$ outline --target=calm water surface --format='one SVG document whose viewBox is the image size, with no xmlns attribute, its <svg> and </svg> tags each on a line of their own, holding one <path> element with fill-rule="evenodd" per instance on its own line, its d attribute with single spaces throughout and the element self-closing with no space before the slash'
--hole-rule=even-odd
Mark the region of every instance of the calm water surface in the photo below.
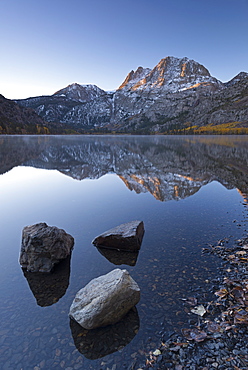
<svg viewBox="0 0 248 370">
<path fill-rule="evenodd" d="M 217 275 L 220 262 L 214 257 L 201 255 L 201 249 L 227 236 L 232 240 L 242 237 L 246 231 L 248 180 L 248 140 L 247 136 L 237 137 L 106 137 L 83 136 L 69 137 L 1 136 L 0 141 L 0 193 L 1 215 L 0 231 L 1 235 L 0 302 L 1 315 L 0 330 L 0 369 L 126 369 L 132 364 L 135 369 L 146 360 L 144 354 L 156 349 L 163 334 L 165 339 L 173 332 L 187 326 L 194 315 L 186 313 L 181 299 L 192 296 L 210 298 L 203 294 Z M 137 307 L 123 320 L 113 327 L 87 332 L 68 318 L 69 309 L 76 293 L 92 279 L 109 272 L 118 267 L 127 269 L 141 288 L 141 299 Z M 23 271 L 18 262 L 23 226 L 44 222 L 64 229 L 76 239 L 71 258 L 59 265 L 51 275 L 33 274 Z M 91 244 L 95 236 L 110 228 L 131 220 L 144 220 L 145 234 L 139 255 L 117 254 L 100 251 Z"/>
</svg>

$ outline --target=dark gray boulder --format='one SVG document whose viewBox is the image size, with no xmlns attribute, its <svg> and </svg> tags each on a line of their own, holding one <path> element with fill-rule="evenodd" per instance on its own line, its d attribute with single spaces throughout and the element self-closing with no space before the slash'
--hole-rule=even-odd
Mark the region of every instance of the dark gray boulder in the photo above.
<svg viewBox="0 0 248 370">
<path fill-rule="evenodd" d="M 22 234 L 22 242 L 19 262 L 23 268 L 31 272 L 51 272 L 55 264 L 56 264 L 70 255 L 72 249 L 74 244 L 74 238 L 63 230 L 53 226 L 49 226 L 45 223 L 40 223 L 33 225 L 24 227 Z"/>
<path fill-rule="evenodd" d="M 111 229 L 96 237 L 92 242 L 95 246 L 115 249 L 129 251 L 137 251 L 140 249 L 144 233 L 144 225 L 143 221 L 132 221 L 127 223 L 123 224 Z"/>
<path fill-rule="evenodd" d="M 70 308 L 69 316 L 84 328 L 88 330 L 115 324 L 121 320 L 128 312 L 132 308 L 140 301 L 140 291 L 139 287 L 129 274 L 127 270 L 115 269 L 107 274 L 91 280 L 88 284 L 77 293 Z"/>
</svg>

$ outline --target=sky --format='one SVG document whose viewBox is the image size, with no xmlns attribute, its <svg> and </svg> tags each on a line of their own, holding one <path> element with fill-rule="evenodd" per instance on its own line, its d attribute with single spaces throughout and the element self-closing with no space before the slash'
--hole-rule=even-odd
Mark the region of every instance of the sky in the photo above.
<svg viewBox="0 0 248 370">
<path fill-rule="evenodd" d="M 248 0 L 0 0 L 0 94 L 10 99 L 16 99 L 44 95 L 50 95 L 72 83 L 87 84 L 94 84 L 105 90 L 116 90 L 131 70 L 135 70 L 140 66 L 152 68 L 165 56 L 187 57 L 204 65 L 213 76 L 224 82 L 229 80 L 242 71 L 248 72 Z"/>
</svg>

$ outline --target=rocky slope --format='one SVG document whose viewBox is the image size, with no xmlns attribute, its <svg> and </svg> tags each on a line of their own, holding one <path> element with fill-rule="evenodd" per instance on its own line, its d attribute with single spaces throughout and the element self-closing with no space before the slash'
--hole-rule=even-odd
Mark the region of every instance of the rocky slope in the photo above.
<svg viewBox="0 0 248 370">
<path fill-rule="evenodd" d="M 15 101 L 22 106 L 27 107 L 31 107 L 44 119 L 49 122 L 59 122 L 63 124 L 68 124 L 74 127 L 84 127 L 103 126 L 109 123 L 112 112 L 112 104 L 111 99 L 112 95 L 100 89 L 94 85 L 80 85 L 75 83 L 60 90 L 51 96 L 43 96 Z"/>
<path fill-rule="evenodd" d="M 23 107 L 8 99 L 0 95 L 0 134 L 13 134 L 17 133 L 21 134 L 26 133 L 38 133 L 36 128 L 44 129 L 45 122 L 33 109 L 29 108 Z"/>
<path fill-rule="evenodd" d="M 187 58 L 165 57 L 152 69 L 140 67 L 135 71 L 131 71 L 117 90 L 110 93 L 100 89 L 94 85 L 86 85 L 72 84 L 50 96 L 44 96 L 20 100 L 16 103 L 26 107 L 32 107 L 42 117 L 49 122 L 58 122 L 89 130 L 103 128 L 117 131 L 142 133 L 157 132 L 165 132 L 172 127 L 183 128 L 194 126 L 214 125 L 233 122 L 242 127 L 248 126 L 248 73 L 242 72 L 227 83 L 223 83 L 210 75 L 209 71 L 202 65 Z"/>
</svg>

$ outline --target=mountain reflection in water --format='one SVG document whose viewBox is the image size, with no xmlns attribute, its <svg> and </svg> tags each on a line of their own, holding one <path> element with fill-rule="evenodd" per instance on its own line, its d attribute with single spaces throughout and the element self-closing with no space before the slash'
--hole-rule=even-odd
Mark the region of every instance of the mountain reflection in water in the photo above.
<svg viewBox="0 0 248 370">
<path fill-rule="evenodd" d="M 216 136 L 194 137 L 190 136 L 168 137 L 157 136 L 153 137 L 91 136 L 76 136 L 65 137 L 58 136 L 54 137 L 7 137 L 1 138 L 0 147 L 0 173 L 4 173 L 15 166 L 22 165 L 45 169 L 55 169 L 66 175 L 78 180 L 87 179 L 96 179 L 108 173 L 116 173 L 129 189 L 138 193 L 149 192 L 157 199 L 161 201 L 182 199 L 194 194 L 204 185 L 214 180 L 218 181 L 228 189 L 238 188 L 242 194 L 247 192 L 248 156 L 248 141 L 246 136 L 226 136 L 222 137 Z"/>
</svg>

